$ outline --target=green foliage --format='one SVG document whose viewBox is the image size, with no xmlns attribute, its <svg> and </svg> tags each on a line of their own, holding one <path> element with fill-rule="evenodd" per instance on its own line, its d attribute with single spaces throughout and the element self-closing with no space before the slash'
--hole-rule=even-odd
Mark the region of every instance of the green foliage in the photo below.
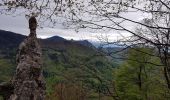
<svg viewBox="0 0 170 100">
<path fill-rule="evenodd" d="M 0 96 L 0 100 L 3 100 L 3 97 Z"/>
<path fill-rule="evenodd" d="M 102 100 L 108 100 L 113 97 L 107 96 L 106 95 L 108 91 L 107 88 L 112 88 L 112 76 L 113 68 L 112 64 L 106 57 L 102 56 L 95 56 L 97 52 L 96 51 L 95 49 L 79 45 L 71 44 L 63 45 L 63 44 L 58 47 L 52 46 L 51 48 L 47 47 L 43 47 L 43 73 L 45 77 L 47 90 L 47 100 L 59 100 L 62 98 L 61 97 L 66 99 L 67 100 L 74 100 L 79 98 L 79 100 L 85 99 L 88 100 L 95 100 L 99 98 L 99 97 L 104 99 Z M 10 49 L 6 50 L 5 49 L 0 52 L 0 80 L 1 82 L 8 81 L 11 79 L 15 71 L 16 67 L 15 61 L 14 61 L 16 53 L 16 50 L 14 50 Z"/>
<path fill-rule="evenodd" d="M 153 55 L 154 53 L 152 49 L 146 48 L 134 48 L 130 50 L 129 51 L 128 60 L 122 64 L 121 65 L 115 72 L 116 80 L 116 87 L 121 100 L 168 100 L 169 98 L 165 96 L 164 96 L 167 90 L 165 86 L 166 84 L 164 78 L 163 80 L 163 75 L 160 66 L 156 66 L 156 65 L 160 65 L 160 62 L 158 58 L 151 56 L 150 56 L 147 54 Z M 138 51 L 140 50 L 141 52 Z"/>
<path fill-rule="evenodd" d="M 154 56 L 150 56 L 155 54 L 155 51 L 149 48 L 133 48 L 128 51 L 128 60 L 123 61 L 119 64 L 116 62 L 112 62 L 107 58 L 103 56 L 95 56 L 97 52 L 91 48 L 74 45 L 69 45 L 61 47 L 51 48 L 43 48 L 43 73 L 45 77 L 47 89 L 47 100 L 100 100 L 113 100 L 114 96 L 119 96 L 120 100 L 170 100 L 170 91 L 166 87 L 166 83 L 162 71 L 161 67 L 157 65 L 161 64 L 158 58 Z M 0 82 L 9 81 L 14 73 L 16 65 L 12 59 L 16 57 L 13 55 L 17 52 L 14 50 L 9 51 L 6 55 L 3 50 L 0 53 Z"/>
<path fill-rule="evenodd" d="M 13 75 L 14 71 L 14 64 L 13 66 L 9 59 L 2 59 L 1 57 L 0 62 L 0 82 L 4 82 L 5 80 L 5 82 L 10 80 L 12 75 Z"/>
<path fill-rule="evenodd" d="M 81 94 L 86 95 L 83 98 L 94 100 L 98 98 L 98 94 L 99 90 L 103 96 L 104 97 L 110 98 L 111 97 L 104 96 L 104 92 L 107 92 L 106 88 L 109 87 L 112 81 L 112 74 L 113 68 L 110 62 L 104 57 L 93 56 L 96 52 L 92 49 L 87 48 L 85 49 L 80 48 L 82 47 L 77 47 L 71 46 L 73 47 L 66 47 L 68 48 L 64 52 L 60 52 L 56 49 L 50 49 L 44 50 L 44 71 L 47 84 L 47 87 L 48 99 L 52 100 L 55 98 L 54 95 L 58 95 L 58 97 L 62 97 L 61 92 L 57 89 L 63 89 L 64 92 L 66 96 L 72 98 L 71 94 L 72 95 L 76 95 L 73 93 L 67 94 L 70 90 L 68 89 L 72 88 L 71 90 L 76 92 L 77 91 L 85 91 Z M 61 83 L 64 87 L 59 86 Z M 80 84 L 79 85 L 75 87 L 76 84 Z M 73 87 L 77 88 L 79 88 L 75 90 Z M 68 88 L 66 90 L 65 86 L 66 87 Z M 89 98 L 93 97 L 93 99 Z M 68 99 L 71 100 L 73 99 Z"/>
</svg>

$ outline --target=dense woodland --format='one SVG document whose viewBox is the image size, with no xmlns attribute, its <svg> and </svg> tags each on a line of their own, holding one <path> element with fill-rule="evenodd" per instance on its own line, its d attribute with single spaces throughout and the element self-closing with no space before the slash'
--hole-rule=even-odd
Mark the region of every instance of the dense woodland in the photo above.
<svg viewBox="0 0 170 100">
<path fill-rule="evenodd" d="M 109 39 L 104 39 L 104 43 L 101 47 L 97 48 L 90 44 L 84 46 L 84 42 L 70 41 L 59 38 L 44 39 L 39 39 L 43 53 L 43 72 L 46 82 L 46 99 L 49 100 L 170 100 L 170 56 L 169 52 L 170 42 L 170 0 L 41 0 L 43 1 L 35 0 L 2 0 L 0 3 L 0 14 L 15 16 L 24 16 L 29 19 L 32 16 L 37 17 L 39 26 L 40 27 L 46 26 L 54 28 L 60 23 L 66 28 L 73 29 L 77 32 L 82 31 L 83 29 L 98 33 L 105 33 L 109 32 L 116 33 L 120 33 L 120 39 L 109 41 Z M 16 66 L 17 66 L 15 60 L 18 46 L 22 41 L 26 37 L 18 34 L 2 31 L 0 33 L 0 77 L 0 82 L 9 82 L 15 72 Z M 115 47 L 108 47 L 111 43 Z M 129 27 L 130 25 L 134 27 Z M 125 35 L 130 34 L 132 35 Z"/>
</svg>

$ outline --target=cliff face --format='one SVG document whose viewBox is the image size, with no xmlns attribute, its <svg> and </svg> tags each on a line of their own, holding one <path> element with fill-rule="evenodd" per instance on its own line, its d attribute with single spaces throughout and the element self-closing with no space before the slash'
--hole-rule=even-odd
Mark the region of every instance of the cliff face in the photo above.
<svg viewBox="0 0 170 100">
<path fill-rule="evenodd" d="M 16 73 L 13 78 L 12 80 L 12 84 L 14 88 L 13 94 L 10 96 L 9 100 L 44 100 L 45 98 L 45 84 L 44 79 L 42 73 L 42 60 L 41 58 L 42 54 L 40 46 L 38 40 L 36 36 L 36 22 L 35 17 L 33 21 L 29 23 L 30 29 L 30 35 L 20 44 L 17 56 L 17 64 Z M 31 18 L 30 19 L 31 21 Z"/>
</svg>

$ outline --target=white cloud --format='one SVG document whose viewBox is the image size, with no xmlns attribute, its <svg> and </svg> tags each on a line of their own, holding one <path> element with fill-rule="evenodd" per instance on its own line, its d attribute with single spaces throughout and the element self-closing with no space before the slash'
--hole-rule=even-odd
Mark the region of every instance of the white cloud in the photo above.
<svg viewBox="0 0 170 100">
<path fill-rule="evenodd" d="M 114 31 L 106 32 L 99 32 L 95 33 L 93 32 L 89 32 L 89 30 L 80 30 L 78 33 L 73 30 L 69 29 L 65 29 L 59 25 L 57 26 L 59 27 L 51 28 L 45 27 L 41 29 L 42 28 L 38 28 L 37 31 L 37 36 L 40 38 L 45 38 L 57 35 L 67 39 L 81 40 L 85 40 L 95 41 L 99 41 L 99 39 L 97 39 L 102 37 L 103 39 L 107 37 L 109 41 L 117 40 L 117 39 L 121 37 L 121 35 Z M 21 34 L 26 35 L 30 34 L 29 33 L 28 22 L 24 15 L 19 16 L 15 17 L 4 15 L 0 15 L 0 29 L 10 31 Z M 133 26 L 128 26 L 131 27 Z"/>
</svg>

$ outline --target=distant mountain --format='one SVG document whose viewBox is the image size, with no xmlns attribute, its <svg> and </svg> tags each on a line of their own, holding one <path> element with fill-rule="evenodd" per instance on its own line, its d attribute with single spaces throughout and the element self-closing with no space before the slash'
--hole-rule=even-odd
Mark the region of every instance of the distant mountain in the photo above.
<svg viewBox="0 0 170 100">
<path fill-rule="evenodd" d="M 76 41 L 74 42 L 88 47 L 90 47 L 95 48 L 93 44 L 86 40 L 79 40 L 81 41 Z"/>
<path fill-rule="evenodd" d="M 46 38 L 46 40 L 57 42 L 64 41 L 65 41 L 67 40 L 63 38 L 58 36 L 52 36 L 54 37 Z"/>
<path fill-rule="evenodd" d="M 79 41 L 71 40 L 67 40 L 59 36 L 52 36 L 54 37 L 46 38 L 45 40 L 53 42 L 70 42 L 78 44 L 89 47 L 95 48 L 93 45 L 93 44 L 86 40 L 77 40 Z"/>
<path fill-rule="evenodd" d="M 58 71 L 63 69 L 64 68 L 68 68 L 73 67 L 80 68 L 78 67 L 77 67 L 80 62 L 88 64 L 86 63 L 91 60 L 91 56 L 93 55 L 97 55 L 95 54 L 98 53 L 96 48 L 92 48 L 92 44 L 86 40 L 80 41 L 67 40 L 63 38 L 58 36 L 55 36 L 50 38 L 44 39 L 39 39 L 42 49 L 43 55 L 44 67 L 44 74 L 46 78 L 51 78 L 49 77 L 53 76 L 53 73 L 59 73 Z M 16 63 L 15 59 L 16 59 L 17 50 L 19 45 L 26 37 L 26 36 L 19 34 L 18 34 L 11 32 L 0 30 L 0 69 L 4 69 L 2 70 L 0 70 L 0 82 L 2 82 L 6 80 L 9 80 L 15 71 Z M 97 63 L 97 60 L 103 59 L 101 60 L 104 64 L 106 59 L 105 57 L 100 57 L 97 56 L 92 58 L 93 62 L 94 60 L 94 64 Z M 87 65 L 90 67 L 91 64 Z M 106 60 L 106 64 L 107 66 L 107 62 Z M 90 62 L 88 63 L 93 63 L 91 62 Z M 3 70 L 8 70 L 6 71 Z"/>
<path fill-rule="evenodd" d="M 26 36 L 12 32 L 7 31 L 3 30 L 0 30 L 0 48 L 9 48 L 18 47 L 21 42 L 26 38 Z M 94 47 L 89 41 L 85 40 L 77 41 L 67 40 L 59 36 L 55 36 L 48 38 L 44 39 L 40 39 L 40 41 L 44 44 L 49 45 L 58 44 L 62 42 L 63 43 L 67 43 L 76 44 L 88 47 Z"/>
<path fill-rule="evenodd" d="M 2 30 L 0 30 L 0 48 L 4 48 L 9 47 L 7 48 L 17 47 L 19 44 L 20 43 L 26 38 L 26 36 L 19 34 L 15 34 L 17 33 Z"/>
</svg>

